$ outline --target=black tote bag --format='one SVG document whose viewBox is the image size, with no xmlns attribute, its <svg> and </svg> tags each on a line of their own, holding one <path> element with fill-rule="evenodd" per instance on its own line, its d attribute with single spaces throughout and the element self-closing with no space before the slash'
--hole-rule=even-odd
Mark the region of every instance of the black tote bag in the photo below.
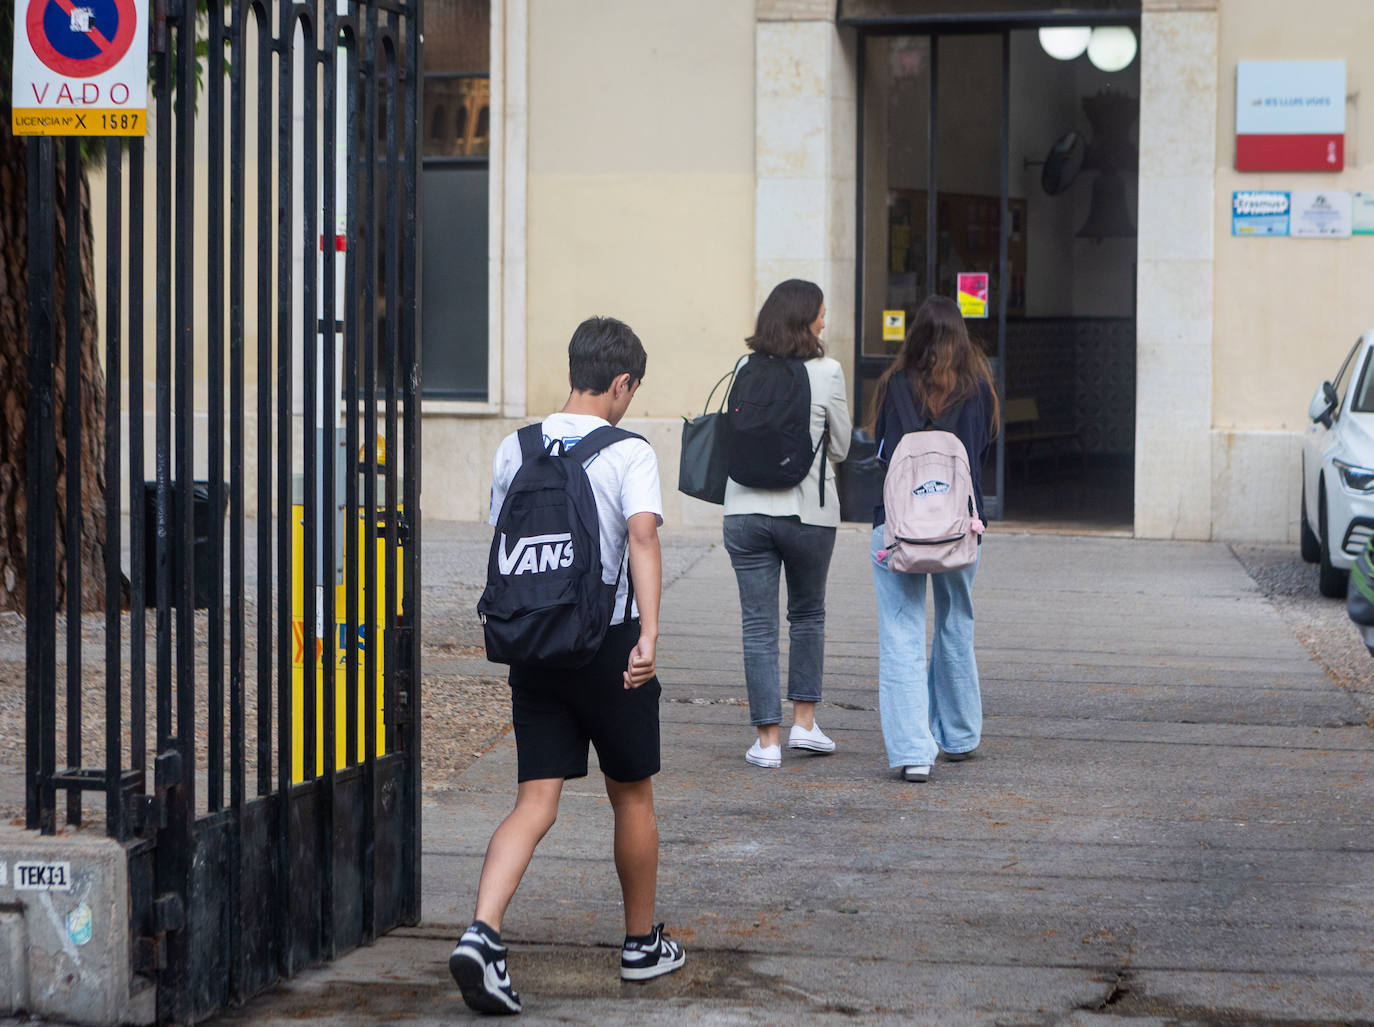
<svg viewBox="0 0 1374 1027">
<path fill-rule="evenodd" d="M 678 490 L 686 495 L 715 504 L 723 504 L 727 477 L 727 423 L 724 408 L 729 389 L 723 394 L 721 404 L 715 412 L 709 411 L 717 389 L 734 375 L 733 369 L 713 386 L 701 415 L 693 419 L 684 418 L 682 432 Z"/>
</svg>

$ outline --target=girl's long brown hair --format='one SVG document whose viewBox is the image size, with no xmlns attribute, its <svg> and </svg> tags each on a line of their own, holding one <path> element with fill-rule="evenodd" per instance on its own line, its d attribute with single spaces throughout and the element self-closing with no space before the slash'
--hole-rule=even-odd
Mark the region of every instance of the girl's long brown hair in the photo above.
<svg viewBox="0 0 1374 1027">
<path fill-rule="evenodd" d="M 1000 421 L 996 390 L 988 360 L 968 334 L 967 327 L 956 303 L 945 296 L 929 296 L 917 311 L 902 348 L 878 380 L 870 405 L 868 427 L 873 430 L 892 381 L 898 374 L 908 384 L 919 407 L 923 407 L 934 418 L 939 418 L 952 406 L 970 397 L 985 383 L 991 394 L 989 433 L 995 437 Z"/>
</svg>

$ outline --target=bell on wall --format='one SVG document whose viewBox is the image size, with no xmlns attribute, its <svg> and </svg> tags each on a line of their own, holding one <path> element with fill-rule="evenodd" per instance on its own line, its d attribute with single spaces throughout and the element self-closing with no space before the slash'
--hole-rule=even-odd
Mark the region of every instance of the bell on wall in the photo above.
<svg viewBox="0 0 1374 1027">
<path fill-rule="evenodd" d="M 1134 237 L 1137 233 L 1130 214 L 1124 180 L 1115 169 L 1099 171 L 1093 182 L 1088 216 L 1083 225 L 1077 233 L 1077 237 L 1098 240 L 1119 237 Z"/>
</svg>

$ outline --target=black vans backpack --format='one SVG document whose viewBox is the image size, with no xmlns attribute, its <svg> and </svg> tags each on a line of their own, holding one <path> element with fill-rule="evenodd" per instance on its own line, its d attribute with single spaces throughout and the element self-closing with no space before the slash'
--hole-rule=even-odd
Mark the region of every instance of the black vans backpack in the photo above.
<svg viewBox="0 0 1374 1027">
<path fill-rule="evenodd" d="M 790 488 L 805 479 L 818 450 L 828 450 L 829 426 L 816 446 L 811 443 L 811 389 L 804 361 L 754 354 L 738 370 L 729 394 L 727 422 L 729 428 L 728 455 L 728 476 L 742 486 L 765 489 Z M 820 484 L 820 505 L 824 506 L 824 464 Z"/>
<path fill-rule="evenodd" d="M 591 485 L 583 465 L 596 452 L 621 440 L 643 437 L 612 426 L 600 426 L 568 450 L 555 455 L 556 442 L 543 446 L 542 424 L 532 424 L 517 432 L 523 461 L 509 487 L 496 524 L 490 552 L 486 587 L 477 605 L 489 661 L 555 668 L 575 668 L 587 665 L 599 649 L 611 620 L 618 583 L 603 583 L 598 512 Z"/>
</svg>

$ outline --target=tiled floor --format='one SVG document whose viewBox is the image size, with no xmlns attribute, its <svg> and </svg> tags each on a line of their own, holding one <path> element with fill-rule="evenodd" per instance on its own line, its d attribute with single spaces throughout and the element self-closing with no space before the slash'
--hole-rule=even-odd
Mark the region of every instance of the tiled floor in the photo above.
<svg viewBox="0 0 1374 1027">
<path fill-rule="evenodd" d="M 1128 457 L 1089 457 L 1083 460 L 1073 457 L 1036 459 L 1027 466 L 1008 466 L 1005 485 L 1006 503 L 1002 528 L 1024 531 L 1052 531 L 1081 534 L 1132 535 L 1133 525 L 1134 458 Z"/>
</svg>

